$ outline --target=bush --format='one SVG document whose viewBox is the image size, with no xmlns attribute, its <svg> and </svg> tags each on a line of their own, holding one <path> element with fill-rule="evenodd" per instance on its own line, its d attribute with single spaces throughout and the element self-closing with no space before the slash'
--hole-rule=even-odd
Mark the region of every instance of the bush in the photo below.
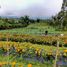
<svg viewBox="0 0 67 67">
<path fill-rule="evenodd" d="M 64 47 L 67 47 L 67 44 L 64 44 Z"/>
</svg>

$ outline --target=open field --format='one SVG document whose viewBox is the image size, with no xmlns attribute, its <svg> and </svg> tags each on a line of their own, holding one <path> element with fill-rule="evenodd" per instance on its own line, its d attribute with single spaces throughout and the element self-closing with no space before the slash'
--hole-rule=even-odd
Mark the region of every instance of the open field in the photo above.
<svg viewBox="0 0 67 67">
<path fill-rule="evenodd" d="M 44 35 L 46 30 L 47 30 L 49 34 L 56 34 L 60 33 L 58 34 L 64 33 L 62 34 L 67 34 L 67 31 L 56 31 L 56 29 L 51 26 L 47 25 L 49 24 L 43 23 L 34 23 L 36 24 L 31 24 L 24 28 L 18 28 L 5 30 L 0 30 L 1 33 L 5 33 L 16 34 L 25 34 L 38 35 Z"/>
</svg>

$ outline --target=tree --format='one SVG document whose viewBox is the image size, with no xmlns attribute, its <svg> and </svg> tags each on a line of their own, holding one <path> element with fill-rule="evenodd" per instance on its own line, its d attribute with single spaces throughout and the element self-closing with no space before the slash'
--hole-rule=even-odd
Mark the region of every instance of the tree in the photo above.
<svg viewBox="0 0 67 67">
<path fill-rule="evenodd" d="M 19 21 L 21 22 L 19 23 L 26 24 L 28 25 L 29 23 L 29 16 L 23 16 L 25 17 L 21 17 Z"/>
<path fill-rule="evenodd" d="M 30 21 L 29 16 L 25 16 L 24 19 L 25 22 L 28 26 L 29 24 L 29 19 Z"/>
<path fill-rule="evenodd" d="M 39 22 L 40 22 L 40 19 L 38 17 L 36 21 Z"/>
<path fill-rule="evenodd" d="M 55 26 L 59 26 L 58 27 L 63 30 L 67 27 L 67 19 L 66 21 L 67 15 L 67 9 L 66 11 L 67 4 L 67 0 L 64 0 L 62 6 L 61 10 L 56 16 L 52 17 L 53 21 L 53 23 L 51 23 Z"/>
</svg>

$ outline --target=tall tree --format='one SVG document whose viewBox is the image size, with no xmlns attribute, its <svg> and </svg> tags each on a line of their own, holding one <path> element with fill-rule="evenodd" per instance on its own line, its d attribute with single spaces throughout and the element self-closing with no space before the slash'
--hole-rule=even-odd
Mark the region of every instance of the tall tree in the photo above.
<svg viewBox="0 0 67 67">
<path fill-rule="evenodd" d="M 63 0 L 63 2 L 61 10 L 58 14 L 59 15 L 54 16 L 53 19 L 55 21 L 53 21 L 55 25 L 57 25 L 62 29 L 66 28 L 67 24 L 66 17 L 67 19 L 67 0 Z"/>
</svg>

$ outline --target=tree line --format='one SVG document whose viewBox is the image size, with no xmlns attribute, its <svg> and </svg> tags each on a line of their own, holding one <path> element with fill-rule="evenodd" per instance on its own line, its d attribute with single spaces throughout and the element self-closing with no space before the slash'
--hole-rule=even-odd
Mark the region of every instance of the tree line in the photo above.
<svg viewBox="0 0 67 67">
<path fill-rule="evenodd" d="M 3 29 L 10 29 L 14 28 L 27 27 L 29 24 L 37 22 L 40 22 L 40 19 L 37 18 L 36 20 L 28 18 L 30 17 L 28 16 L 23 16 L 25 17 L 15 18 L 4 18 L 0 17 L 0 30 Z"/>
</svg>

